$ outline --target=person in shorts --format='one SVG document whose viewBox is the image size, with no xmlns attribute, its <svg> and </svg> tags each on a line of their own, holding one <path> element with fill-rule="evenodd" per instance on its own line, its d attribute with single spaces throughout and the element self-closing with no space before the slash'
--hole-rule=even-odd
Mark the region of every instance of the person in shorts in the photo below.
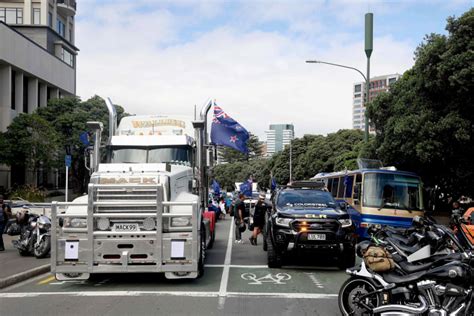
<svg viewBox="0 0 474 316">
<path fill-rule="evenodd" d="M 251 244 L 256 246 L 257 244 L 257 239 L 258 235 L 262 233 L 263 228 L 265 224 L 265 217 L 268 207 L 266 203 L 265 202 L 265 194 L 261 193 L 255 206 L 255 210 L 253 216 L 253 223 L 254 227 L 253 230 L 252 235 L 249 239 Z"/>
</svg>

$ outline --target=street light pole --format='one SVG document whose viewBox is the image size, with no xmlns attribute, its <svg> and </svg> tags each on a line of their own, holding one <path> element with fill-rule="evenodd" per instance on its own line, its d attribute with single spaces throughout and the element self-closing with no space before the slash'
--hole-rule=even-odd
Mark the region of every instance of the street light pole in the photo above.
<svg viewBox="0 0 474 316">
<path fill-rule="evenodd" d="M 367 111 L 367 106 L 369 102 L 370 77 L 370 60 L 371 54 L 373 50 L 373 13 L 365 13 L 365 51 L 367 58 L 367 65 L 366 88 L 366 96 L 365 100 L 367 102 L 364 104 L 365 108 L 365 141 L 368 142 L 369 129 L 369 125 Z"/>
<path fill-rule="evenodd" d="M 339 64 L 327 62 L 316 60 L 307 60 L 306 63 L 314 63 L 325 64 L 338 67 L 349 69 L 356 71 L 363 77 L 366 84 L 366 91 L 364 101 L 365 108 L 367 104 L 369 99 L 368 100 L 369 94 L 369 73 L 370 61 L 369 63 L 370 58 L 368 58 L 367 65 L 367 76 L 366 76 L 358 69 L 354 67 Z M 365 134 L 364 138 L 367 143 L 368 139 L 368 135 L 369 133 L 368 126 L 368 119 L 366 111 L 365 114 Z"/>
</svg>

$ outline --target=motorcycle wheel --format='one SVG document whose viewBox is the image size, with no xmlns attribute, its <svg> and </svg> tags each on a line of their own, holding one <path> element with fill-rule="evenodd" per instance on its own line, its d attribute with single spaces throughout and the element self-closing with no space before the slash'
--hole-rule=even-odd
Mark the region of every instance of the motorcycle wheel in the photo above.
<svg viewBox="0 0 474 316">
<path fill-rule="evenodd" d="M 51 248 L 51 237 L 49 236 L 45 236 L 44 238 L 37 247 L 34 248 L 34 253 L 35 257 L 39 259 L 42 258 L 46 257 L 49 253 Z"/>
<path fill-rule="evenodd" d="M 351 315 L 358 316 L 369 315 L 373 315 L 373 313 L 362 306 L 358 305 L 354 300 L 363 295 L 376 291 L 376 286 L 370 281 L 366 279 L 359 278 L 355 278 L 351 277 L 342 284 L 338 297 L 338 302 L 340 310 L 343 315 Z M 376 293 L 364 299 L 363 303 L 372 308 L 382 305 L 382 293 Z"/>
</svg>

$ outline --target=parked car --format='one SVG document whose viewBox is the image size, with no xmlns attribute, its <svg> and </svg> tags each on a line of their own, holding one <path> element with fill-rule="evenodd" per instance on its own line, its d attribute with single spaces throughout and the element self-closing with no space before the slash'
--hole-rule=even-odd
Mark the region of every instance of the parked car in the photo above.
<svg viewBox="0 0 474 316">
<path fill-rule="evenodd" d="M 323 253 L 338 258 L 337 265 L 342 269 L 354 266 L 355 262 L 355 249 L 356 239 L 354 234 L 355 228 L 346 210 L 346 205 L 337 203 L 332 196 L 326 189 L 323 182 L 316 181 L 298 181 L 279 189 L 274 195 L 272 202 L 272 208 L 267 217 L 264 233 L 265 238 L 264 245 L 268 255 L 268 267 L 273 268 L 281 267 L 284 256 L 291 252 L 298 252 Z"/>
</svg>

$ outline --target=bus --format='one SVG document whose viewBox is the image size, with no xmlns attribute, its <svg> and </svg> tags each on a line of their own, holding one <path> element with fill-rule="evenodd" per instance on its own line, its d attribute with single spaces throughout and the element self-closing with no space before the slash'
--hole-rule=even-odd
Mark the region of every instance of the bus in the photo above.
<svg viewBox="0 0 474 316">
<path fill-rule="evenodd" d="M 424 212 L 422 186 L 422 181 L 415 173 L 399 171 L 392 167 L 380 168 L 362 168 L 357 170 L 328 173 L 320 173 L 311 179 L 323 181 L 328 189 L 338 202 L 346 202 L 347 210 L 356 228 L 356 234 L 361 238 L 368 238 L 367 227 L 372 224 L 378 224 L 399 227 L 410 227 L 414 216 L 423 216 Z"/>
</svg>

